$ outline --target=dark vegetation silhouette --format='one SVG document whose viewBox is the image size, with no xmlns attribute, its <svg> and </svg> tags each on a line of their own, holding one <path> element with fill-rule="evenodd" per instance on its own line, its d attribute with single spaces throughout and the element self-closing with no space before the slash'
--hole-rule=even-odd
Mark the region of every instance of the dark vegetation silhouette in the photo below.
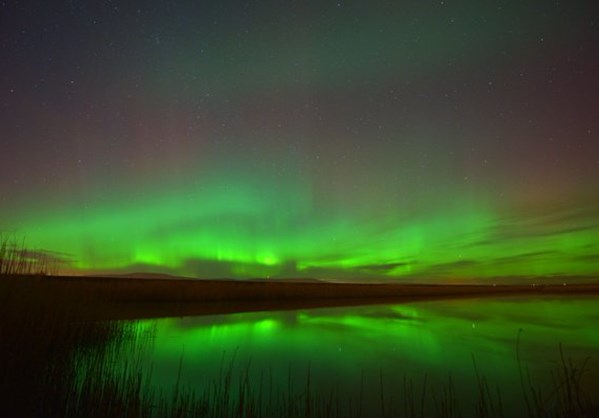
<svg viewBox="0 0 599 418">
<path fill-rule="evenodd" d="M 0 275 L 56 275 L 59 271 L 60 259 L 51 253 L 39 250 L 33 250 L 26 247 L 25 238 L 19 238 L 14 234 L 0 233 Z"/>
</svg>

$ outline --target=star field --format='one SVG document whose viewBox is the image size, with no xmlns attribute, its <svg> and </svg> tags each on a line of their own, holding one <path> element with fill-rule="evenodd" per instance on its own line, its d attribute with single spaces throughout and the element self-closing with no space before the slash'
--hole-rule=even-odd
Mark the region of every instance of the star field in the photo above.
<svg viewBox="0 0 599 418">
<path fill-rule="evenodd" d="M 201 277 L 305 277 L 406 280 L 458 280 L 541 277 L 587 278 L 599 274 L 599 14 L 593 2 L 530 1 L 500 4 L 451 0 L 434 2 L 152 1 L 135 4 L 113 1 L 85 3 L 5 2 L 0 4 L 0 231 L 25 237 L 28 246 L 56 258 L 64 273 L 158 272 Z"/>
</svg>

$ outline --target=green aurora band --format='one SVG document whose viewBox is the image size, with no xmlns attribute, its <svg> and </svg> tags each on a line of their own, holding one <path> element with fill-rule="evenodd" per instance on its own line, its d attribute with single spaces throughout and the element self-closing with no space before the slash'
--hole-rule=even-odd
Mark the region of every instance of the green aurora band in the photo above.
<svg viewBox="0 0 599 418">
<path fill-rule="evenodd" d="M 541 211 L 499 212 L 484 204 L 475 205 L 468 197 L 449 199 L 443 205 L 432 202 L 429 209 L 415 211 L 412 205 L 383 205 L 381 201 L 351 205 L 342 198 L 323 197 L 313 185 L 292 173 L 275 179 L 257 165 L 246 164 L 234 174 L 210 171 L 211 176 L 199 174 L 198 181 L 140 196 L 126 196 L 126 189 L 119 193 L 96 195 L 89 193 L 77 197 L 78 201 L 68 206 L 20 212 L 13 222 L 25 236 L 28 247 L 52 251 L 47 253 L 65 262 L 63 270 L 75 273 L 148 271 L 199 277 L 315 277 L 344 279 L 401 278 L 405 280 L 442 279 L 454 280 L 516 276 L 589 276 L 599 272 L 598 212 L 563 206 L 550 211 L 545 207 Z"/>
<path fill-rule="evenodd" d="M 16 3 L 2 34 L 6 42 L 0 53 L 6 68 L 0 80 L 4 103 L 0 115 L 0 236 L 23 237 L 32 262 L 55 261 L 63 274 L 90 274 L 148 272 L 204 278 L 299 277 L 350 280 L 445 281 L 549 279 L 563 281 L 586 279 L 599 276 L 599 128 L 595 13 L 580 2 L 513 2 L 506 4 L 475 2 L 321 2 L 240 4 L 219 2 L 150 2 L 146 5 L 73 4 L 35 9 Z"/>
</svg>

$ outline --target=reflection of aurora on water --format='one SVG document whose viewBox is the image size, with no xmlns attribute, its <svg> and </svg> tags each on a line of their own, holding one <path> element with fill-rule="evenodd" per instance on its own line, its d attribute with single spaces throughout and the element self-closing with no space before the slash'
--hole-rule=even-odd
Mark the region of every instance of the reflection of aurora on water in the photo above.
<svg viewBox="0 0 599 418">
<path fill-rule="evenodd" d="M 551 375 L 559 365 L 559 344 L 563 347 L 566 356 L 577 364 L 590 356 L 591 362 L 584 379 L 588 391 L 599 390 L 599 376 L 595 367 L 595 354 L 599 353 L 599 339 L 595 328 L 591 325 L 599 313 L 595 300 L 581 298 L 570 300 L 551 298 L 529 299 L 518 297 L 497 299 L 421 302 L 412 304 L 226 315 L 138 322 L 138 329 L 155 329 L 154 342 L 145 359 L 152 371 L 152 382 L 156 387 L 171 388 L 178 375 L 179 361 L 183 365 L 180 377 L 182 383 L 200 391 L 214 383 L 224 368 L 233 363 L 237 372 L 250 366 L 252 385 L 256 389 L 265 376 L 273 380 L 274 387 L 286 390 L 290 378 L 298 394 L 305 390 L 306 372 L 310 369 L 312 391 L 327 395 L 333 388 L 344 396 L 357 396 L 362 378 L 367 397 L 378 397 L 380 374 L 382 370 L 387 395 L 399 402 L 405 377 L 420 386 L 426 374 L 430 391 L 441 391 L 451 374 L 463 413 L 469 413 L 477 393 L 473 356 L 479 369 L 494 389 L 501 388 L 505 411 L 523 409 L 516 354 L 516 341 L 520 332 L 520 357 L 538 388 L 552 384 Z"/>
</svg>

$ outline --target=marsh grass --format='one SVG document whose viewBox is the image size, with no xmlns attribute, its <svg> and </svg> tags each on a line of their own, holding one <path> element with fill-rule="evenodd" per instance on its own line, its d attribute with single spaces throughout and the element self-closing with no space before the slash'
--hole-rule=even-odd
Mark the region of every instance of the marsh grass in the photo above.
<svg viewBox="0 0 599 418">
<path fill-rule="evenodd" d="M 565 356 L 562 345 L 559 343 L 559 365 L 551 373 L 552 386 L 548 389 L 535 385 L 528 366 L 522 363 L 519 352 L 520 340 L 522 330 L 519 329 L 516 346 L 517 360 L 522 394 L 526 408 L 528 417 L 533 418 L 556 417 L 599 417 L 599 403 L 597 403 L 597 393 L 593 399 L 582 383 L 584 377 L 588 372 L 589 357 L 578 363 Z"/>
<path fill-rule="evenodd" d="M 256 417 L 410 417 L 471 417 L 488 418 L 507 417 L 503 404 L 502 391 L 484 376 L 485 364 L 479 364 L 473 356 L 474 379 L 470 391 L 476 401 L 472 404 L 461 401 L 453 378 L 435 380 L 425 374 L 421 380 L 404 377 L 401 387 L 389 386 L 381 369 L 376 376 L 368 376 L 368 371 L 361 373 L 359 384 L 352 393 L 343 392 L 338 385 L 327 391 L 315 388 L 313 370 L 309 364 L 303 379 L 295 380 L 290 370 L 286 386 L 274 384 L 272 371 L 260 370 L 257 378 L 250 363 L 239 364 L 234 355 L 228 359 L 222 356 L 220 374 L 211 381 L 198 382 L 196 387 L 183 385 L 181 375 L 185 369 L 184 355 L 180 359 L 177 378 L 172 388 L 157 389 L 152 383 L 152 370 L 144 366 L 144 353 L 152 349 L 153 330 L 139 331 L 132 322 L 100 321 L 80 318 L 91 303 L 77 291 L 53 293 L 50 287 L 35 291 L 31 288 L 4 285 L 0 294 L 0 416 L 13 417 L 223 417 L 251 418 Z M 551 417 L 562 418 L 599 417 L 599 405 L 585 385 L 585 377 L 589 368 L 589 359 L 579 362 L 569 359 L 560 345 L 558 362 L 549 385 L 539 384 L 519 355 L 520 334 L 517 336 L 516 353 L 522 396 L 520 416 L 532 418 Z M 379 382 L 369 388 L 367 397 L 364 385 L 365 376 Z"/>
<path fill-rule="evenodd" d="M 24 238 L 19 238 L 15 235 L 0 232 L 0 275 L 46 275 L 57 274 L 59 270 L 60 258 L 47 252 L 27 248 Z"/>
</svg>

